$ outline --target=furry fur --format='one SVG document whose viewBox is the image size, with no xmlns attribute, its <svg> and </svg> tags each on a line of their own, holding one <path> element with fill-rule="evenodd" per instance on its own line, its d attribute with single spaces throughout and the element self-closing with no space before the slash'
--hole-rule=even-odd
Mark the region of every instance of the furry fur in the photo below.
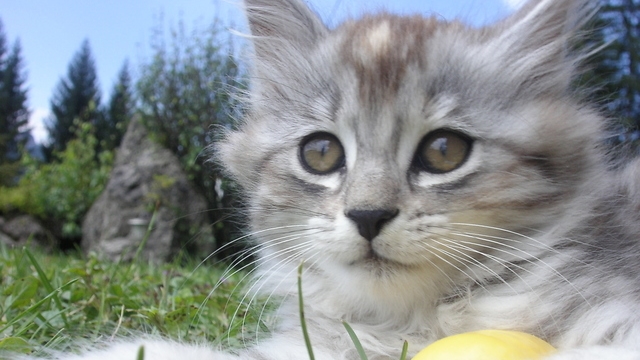
<svg viewBox="0 0 640 360">
<path fill-rule="evenodd" d="M 616 172 L 607 168 L 602 141 L 606 121 L 591 108 L 581 103 L 570 87 L 582 55 L 569 52 L 581 26 L 595 10 L 590 0 L 533 0 L 514 15 L 497 24 L 478 29 L 433 18 L 373 14 L 329 30 L 300 0 L 245 0 L 255 52 L 248 113 L 240 129 L 229 134 L 216 148 L 220 161 L 245 191 L 259 264 L 254 291 L 284 299 L 278 313 L 280 320 L 271 337 L 234 356 L 207 348 L 153 341 L 146 346 L 149 359 L 299 359 L 307 356 L 299 326 L 296 296 L 296 267 L 305 261 L 303 281 L 308 324 L 317 359 L 357 359 L 355 351 L 341 323 L 346 320 L 355 330 L 371 359 L 398 359 L 404 339 L 409 341 L 411 355 L 442 336 L 486 328 L 523 330 L 549 341 L 561 351 L 548 359 L 640 359 L 640 236 L 640 161 Z M 417 168 L 414 161 L 422 138 L 440 128 L 461 133 L 473 141 L 470 154 L 458 168 L 437 174 Z M 332 134 L 343 145 L 345 165 L 324 175 L 311 172 L 301 164 L 300 141 L 317 132 Z M 389 211 L 396 214 L 378 227 L 379 233 L 369 241 L 360 234 L 352 211 Z M 83 360 L 133 358 L 139 340 L 76 357 Z"/>
</svg>

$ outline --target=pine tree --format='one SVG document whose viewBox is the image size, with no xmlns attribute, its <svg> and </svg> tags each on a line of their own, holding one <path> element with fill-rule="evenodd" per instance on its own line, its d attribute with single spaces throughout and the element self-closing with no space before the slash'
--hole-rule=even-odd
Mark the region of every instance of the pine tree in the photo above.
<svg viewBox="0 0 640 360">
<path fill-rule="evenodd" d="M 67 77 L 60 80 L 55 93 L 51 102 L 52 117 L 47 126 L 52 141 L 48 148 L 49 157 L 52 150 L 61 151 L 65 148 L 68 141 L 74 137 L 75 122 L 89 122 L 94 123 L 99 116 L 98 107 L 100 103 L 100 93 L 97 81 L 95 62 L 91 53 L 89 42 L 85 39 L 80 49 L 74 56 L 68 68 Z"/>
<path fill-rule="evenodd" d="M 118 79 L 112 91 L 108 106 L 104 110 L 95 125 L 96 131 L 96 136 L 99 142 L 99 150 L 112 150 L 119 146 L 132 116 L 134 107 L 132 90 L 132 86 L 128 63 L 125 62 L 118 75 Z"/>
<path fill-rule="evenodd" d="M 582 81 L 597 88 L 596 95 L 599 100 L 604 103 L 613 116 L 619 119 L 627 130 L 632 131 L 640 129 L 640 0 L 605 0 L 592 24 L 592 31 L 588 40 L 590 47 L 604 46 L 604 48 L 591 59 L 591 70 L 585 74 Z"/>
<path fill-rule="evenodd" d="M 17 138 L 23 126 L 27 124 L 29 113 L 26 105 L 27 99 L 27 92 L 24 88 L 24 84 L 26 80 L 22 69 L 23 65 L 20 42 L 16 41 L 13 46 L 11 52 L 7 54 L 7 42 L 1 20 L 0 23 L 0 161 L 4 161 L 9 154 L 14 160 L 17 155 Z"/>
<path fill-rule="evenodd" d="M 23 63 L 20 42 L 16 40 L 9 54 L 7 50 L 7 42 L 1 20 L 0 22 L 0 185 L 9 185 L 13 184 L 18 173 L 20 165 L 17 161 L 20 157 L 19 147 L 20 143 L 25 141 L 27 133 L 24 128 L 28 122 L 29 112 L 26 104 L 27 100 L 27 92 L 24 88 L 26 77 L 23 71 Z"/>
<path fill-rule="evenodd" d="M 4 70 L 6 66 L 7 58 L 7 42 L 6 35 L 4 31 L 4 26 L 2 21 L 0 19 L 0 79 L 4 79 Z M 2 130 L 4 129 L 3 127 Z"/>
<path fill-rule="evenodd" d="M 16 160 L 19 156 L 19 151 L 18 146 L 21 141 L 19 137 L 24 131 L 24 126 L 28 124 L 29 112 L 27 105 L 27 90 L 23 87 L 26 80 L 22 69 L 23 65 L 20 42 L 16 41 L 5 63 L 1 73 L 2 77 L 0 80 L 0 123 L 2 127 L 2 134 L 5 138 L 4 141 L 0 140 L 0 153 L 3 157 L 9 157 L 9 160 Z"/>
</svg>

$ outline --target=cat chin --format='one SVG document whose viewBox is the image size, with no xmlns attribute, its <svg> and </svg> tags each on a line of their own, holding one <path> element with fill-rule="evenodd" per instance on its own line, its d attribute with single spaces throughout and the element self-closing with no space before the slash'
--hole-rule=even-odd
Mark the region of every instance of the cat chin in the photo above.
<svg viewBox="0 0 640 360">
<path fill-rule="evenodd" d="M 422 265 L 408 264 L 388 259 L 372 253 L 370 256 L 347 264 L 325 264 L 322 270 L 331 279 L 330 282 L 339 283 L 343 283 L 345 288 L 358 292 L 366 293 L 370 291 L 376 291 L 383 289 L 398 294 L 406 292 L 406 289 L 413 289 L 412 292 L 422 287 L 436 289 L 433 283 L 437 278 L 434 273 L 434 270 Z"/>
<path fill-rule="evenodd" d="M 433 307 L 446 289 L 442 288 L 442 284 L 437 284 L 436 278 L 428 275 L 425 271 L 400 264 L 382 260 L 368 260 L 370 261 L 349 265 L 328 267 L 322 270 L 322 275 L 317 277 L 310 273 L 306 279 L 310 290 L 305 293 L 309 303 L 325 302 L 319 299 L 325 299 L 327 305 L 318 309 L 329 314 L 337 313 L 338 318 L 342 318 L 354 320 L 361 319 L 375 320 L 377 324 L 388 324 L 392 327 L 396 328 L 405 326 L 413 316 L 424 311 L 433 311 Z"/>
</svg>

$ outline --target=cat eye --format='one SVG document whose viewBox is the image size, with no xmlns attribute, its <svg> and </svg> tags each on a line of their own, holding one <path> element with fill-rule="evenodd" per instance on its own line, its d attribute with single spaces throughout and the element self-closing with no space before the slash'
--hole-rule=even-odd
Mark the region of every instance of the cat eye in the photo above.
<svg viewBox="0 0 640 360">
<path fill-rule="evenodd" d="M 461 133 L 450 130 L 436 130 L 426 135 L 419 145 L 414 161 L 414 166 L 421 170 L 437 174 L 446 173 L 454 170 L 460 167 L 467 159 L 471 151 L 472 143 L 472 139 Z"/>
<path fill-rule="evenodd" d="M 300 161 L 307 171 L 312 173 L 321 175 L 328 174 L 335 171 L 344 166 L 345 160 L 344 150 L 340 142 L 335 136 L 328 133 L 321 132 L 312 134 L 304 138 L 300 145 Z"/>
</svg>

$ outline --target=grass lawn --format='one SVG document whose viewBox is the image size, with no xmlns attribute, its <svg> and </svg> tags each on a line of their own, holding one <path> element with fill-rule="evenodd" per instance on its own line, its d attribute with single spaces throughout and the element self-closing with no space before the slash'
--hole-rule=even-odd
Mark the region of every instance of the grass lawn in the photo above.
<svg viewBox="0 0 640 360">
<path fill-rule="evenodd" d="M 204 340 L 227 343 L 231 346 L 238 346 L 244 341 L 243 337 L 255 332 L 262 306 L 252 305 L 248 310 L 242 302 L 244 294 L 242 286 L 247 282 L 242 280 L 246 273 L 226 274 L 227 264 L 210 265 L 187 261 L 159 265 L 141 262 L 123 263 L 102 260 L 94 256 L 47 254 L 21 249 L 10 249 L 0 246 L 0 360 L 2 350 L 37 352 L 43 346 L 64 349 L 76 338 L 97 341 L 138 333 L 163 335 L 170 338 L 184 340 Z"/>
</svg>

